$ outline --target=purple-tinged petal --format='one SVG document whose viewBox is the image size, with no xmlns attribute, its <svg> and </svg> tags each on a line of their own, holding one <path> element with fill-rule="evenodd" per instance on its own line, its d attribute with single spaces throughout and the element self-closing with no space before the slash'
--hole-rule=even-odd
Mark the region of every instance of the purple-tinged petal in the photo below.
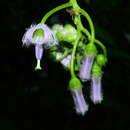
<svg viewBox="0 0 130 130">
<path fill-rule="evenodd" d="M 85 81 L 90 80 L 91 76 L 91 69 L 93 64 L 94 58 L 96 56 L 90 55 L 86 55 L 83 60 L 83 64 L 82 62 L 80 69 L 79 76 L 82 81 Z"/>
<path fill-rule="evenodd" d="M 42 59 L 43 53 L 43 49 L 42 45 L 38 44 L 36 45 L 35 46 L 35 54 L 37 61 L 38 59 L 41 60 Z"/>
<path fill-rule="evenodd" d="M 24 35 L 22 39 L 23 45 L 29 46 L 29 45 L 33 44 L 32 39 L 34 31 L 35 31 L 36 25 L 31 25 L 30 28 L 28 28 Z"/>
<path fill-rule="evenodd" d="M 30 25 L 32 26 L 28 29 L 27 30 L 24 35 L 22 39 L 23 45 L 30 46 L 28 45 L 35 44 L 46 44 L 50 42 L 53 42 L 53 44 L 54 46 L 54 43 L 57 44 L 58 44 L 57 40 L 53 32 L 47 25 L 43 24 L 39 24 L 37 25 Z M 39 38 L 39 37 L 35 39 L 34 37 L 33 39 L 33 35 L 36 30 L 39 30 L 37 29 L 42 29 L 44 31 L 43 38 Z"/>
<path fill-rule="evenodd" d="M 77 89 L 75 90 L 71 90 L 72 96 L 74 101 L 75 107 L 77 114 L 79 114 L 84 115 L 88 110 L 88 105 L 85 100 L 83 95 L 82 88 L 78 90 Z"/>
<path fill-rule="evenodd" d="M 41 70 L 40 61 L 42 59 L 43 53 L 43 49 L 42 45 L 38 44 L 36 45 L 35 46 L 35 55 L 37 60 L 37 64 L 35 68 L 35 70 Z"/>
<path fill-rule="evenodd" d="M 71 56 L 72 55 L 69 55 L 65 57 L 61 62 L 61 64 L 65 67 L 69 67 L 70 66 Z"/>
<path fill-rule="evenodd" d="M 92 77 L 91 90 L 91 97 L 90 97 L 94 104 L 101 103 L 101 102 L 103 99 L 102 89 L 101 82 L 101 77 Z"/>
</svg>

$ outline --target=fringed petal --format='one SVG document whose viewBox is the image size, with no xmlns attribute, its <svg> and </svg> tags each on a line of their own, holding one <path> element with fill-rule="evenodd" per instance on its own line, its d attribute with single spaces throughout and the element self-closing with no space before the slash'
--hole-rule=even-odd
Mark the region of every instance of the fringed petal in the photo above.
<svg viewBox="0 0 130 130">
<path fill-rule="evenodd" d="M 29 46 L 31 44 L 46 44 L 50 42 L 54 43 L 51 45 L 50 46 L 58 44 L 58 42 L 54 33 L 53 32 L 47 25 L 43 24 L 39 24 L 37 25 L 30 25 L 32 26 L 28 29 L 27 30 L 24 35 L 22 39 L 23 45 Z M 44 31 L 43 38 L 39 37 L 41 38 L 37 37 L 35 40 L 33 37 L 34 32 L 39 29 L 42 29 Z"/>
</svg>

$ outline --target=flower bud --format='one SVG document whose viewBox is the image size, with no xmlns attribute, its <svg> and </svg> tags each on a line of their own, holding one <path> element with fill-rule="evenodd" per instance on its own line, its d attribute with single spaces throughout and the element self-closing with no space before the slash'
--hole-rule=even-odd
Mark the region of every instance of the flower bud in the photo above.
<svg viewBox="0 0 130 130">
<path fill-rule="evenodd" d="M 77 77 L 75 77 L 71 79 L 69 83 L 69 88 L 72 89 L 78 89 L 82 87 L 82 85 L 80 81 Z"/>
<path fill-rule="evenodd" d="M 107 60 L 107 58 L 102 54 L 98 54 L 96 58 L 96 61 L 98 65 L 102 66 L 106 64 Z"/>
<path fill-rule="evenodd" d="M 76 40 L 77 36 L 77 31 L 76 30 L 72 25 L 68 24 L 67 25 L 66 24 L 62 30 L 57 32 L 57 34 L 56 34 L 59 41 L 64 41 L 70 43 L 74 42 Z"/>
<path fill-rule="evenodd" d="M 93 65 L 92 70 L 92 76 L 94 77 L 98 77 L 102 75 L 102 71 L 100 66 L 95 62 Z"/>
<path fill-rule="evenodd" d="M 63 25 L 58 24 L 55 24 L 52 26 L 52 30 L 56 32 L 59 31 L 61 31 L 63 29 Z"/>
<path fill-rule="evenodd" d="M 90 43 L 86 45 L 85 49 L 85 53 L 88 54 L 95 56 L 96 54 L 96 50 L 97 52 L 96 46 L 92 43 Z"/>
</svg>

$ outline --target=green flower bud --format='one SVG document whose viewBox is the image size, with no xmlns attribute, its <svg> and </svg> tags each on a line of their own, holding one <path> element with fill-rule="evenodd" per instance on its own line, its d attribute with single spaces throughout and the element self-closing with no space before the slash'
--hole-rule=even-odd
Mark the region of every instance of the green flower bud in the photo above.
<svg viewBox="0 0 130 130">
<path fill-rule="evenodd" d="M 58 31 L 57 34 L 56 34 L 59 41 L 64 41 L 70 43 L 74 42 L 76 40 L 77 36 L 77 31 L 76 30 L 72 25 L 68 24 L 64 26 L 63 30 Z"/>
<path fill-rule="evenodd" d="M 90 43 L 86 45 L 86 50 L 85 48 L 86 54 L 94 55 L 95 57 L 96 53 L 96 49 L 97 50 L 95 45 L 92 43 Z"/>
<path fill-rule="evenodd" d="M 60 31 L 56 33 L 56 34 L 58 41 L 63 41 L 64 38 L 63 31 Z"/>
<path fill-rule="evenodd" d="M 107 60 L 108 59 L 104 56 L 106 55 L 100 54 L 98 54 L 96 58 L 96 61 L 98 65 L 102 66 L 106 64 Z"/>
<path fill-rule="evenodd" d="M 52 30 L 57 31 L 61 31 L 63 29 L 63 25 L 58 24 L 54 24 L 52 27 Z"/>
<path fill-rule="evenodd" d="M 83 86 L 82 85 L 80 81 L 77 77 L 75 77 L 71 79 L 69 83 L 69 88 L 72 89 L 79 89 Z"/>
<path fill-rule="evenodd" d="M 93 65 L 92 70 L 92 77 L 98 77 L 102 75 L 102 71 L 100 66 L 95 62 Z"/>
<path fill-rule="evenodd" d="M 76 30 L 72 25 L 68 24 L 64 26 L 64 28 L 66 32 L 66 34 L 64 38 L 65 41 L 70 43 L 75 41 L 77 37 L 77 31 Z"/>
</svg>

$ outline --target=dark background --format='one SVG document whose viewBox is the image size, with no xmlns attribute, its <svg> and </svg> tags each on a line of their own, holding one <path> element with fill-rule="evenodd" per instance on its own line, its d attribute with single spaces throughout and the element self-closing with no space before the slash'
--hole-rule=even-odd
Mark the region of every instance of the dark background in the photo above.
<svg viewBox="0 0 130 130">
<path fill-rule="evenodd" d="M 21 40 L 26 28 L 30 26 L 33 23 L 39 23 L 45 13 L 56 6 L 66 2 L 66 0 L 61 1 L 57 0 L 35 0 L 30 1 L 22 0 L 4 0 L 0 2 L 1 15 L 0 16 L 0 61 L 0 103 L 0 130 L 33 130 L 31 129 L 40 130 L 49 129 L 72 130 L 94 130 L 92 129 L 101 130 L 129 130 L 130 128 L 129 124 L 130 110 L 130 82 L 130 34 L 130 3 L 125 0 L 78 0 L 79 5 L 89 13 L 93 20 L 96 31 L 96 37 L 102 41 L 106 46 L 108 50 L 108 63 L 104 70 L 103 81 L 104 101 L 99 105 L 92 104 L 88 95 L 87 100 L 90 104 L 88 113 L 83 117 L 76 115 L 73 104 L 72 98 L 68 89 L 67 88 L 70 77 L 69 72 L 63 69 L 60 65 L 55 63 L 48 58 L 47 52 L 44 53 L 44 57 L 42 63 L 43 70 L 37 72 L 33 71 L 36 64 L 33 47 L 27 48 L 22 46 Z M 50 26 L 54 23 L 66 23 L 73 22 L 65 10 L 54 15 L 47 21 Z M 89 87 L 89 84 L 83 84 L 85 85 Z M 86 92 L 83 93 L 87 95 Z"/>
</svg>

